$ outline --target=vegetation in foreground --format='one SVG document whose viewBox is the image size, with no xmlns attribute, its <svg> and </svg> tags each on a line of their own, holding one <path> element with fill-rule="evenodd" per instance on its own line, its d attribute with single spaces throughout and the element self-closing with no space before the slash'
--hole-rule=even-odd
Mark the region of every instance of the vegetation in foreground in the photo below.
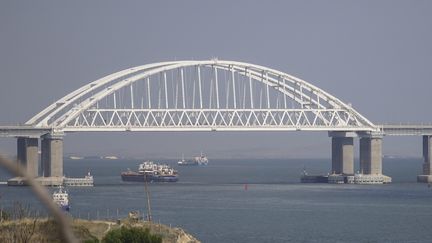
<svg viewBox="0 0 432 243">
<path fill-rule="evenodd" d="M 103 243 L 118 243 L 122 242 L 133 243 L 162 243 L 162 237 L 159 235 L 155 235 L 151 234 L 149 229 L 147 228 L 128 227 L 122 226 L 121 228 L 112 230 L 108 232 L 102 240 Z"/>
<path fill-rule="evenodd" d="M 99 242 L 110 243 L 130 242 L 131 243 L 137 242 L 160 243 L 199 243 L 199 241 L 179 228 L 172 228 L 165 225 L 152 223 L 134 218 L 129 218 L 121 220 L 117 220 L 116 222 L 110 221 L 74 219 L 70 218 L 72 231 L 80 242 L 93 243 Z M 42 242 L 62 242 L 58 225 L 53 219 L 39 217 L 36 213 L 32 212 L 29 207 L 25 207 L 17 202 L 11 210 L 0 210 L 0 242 L 11 243 Z"/>
<path fill-rule="evenodd" d="M 123 220 L 119 223 L 108 221 L 92 221 L 76 219 L 71 222 L 71 226 L 73 233 L 80 242 L 93 243 L 99 242 L 108 243 L 117 243 L 124 242 L 133 243 L 137 242 L 160 243 L 199 243 L 199 241 L 179 228 L 171 228 L 167 226 L 158 224 L 151 224 L 148 222 L 135 222 L 131 223 L 127 220 Z M 0 242 L 10 243 L 39 242 L 62 242 L 59 228 L 57 223 L 52 219 L 43 219 L 25 218 L 18 220 L 7 220 L 0 223 Z"/>
</svg>

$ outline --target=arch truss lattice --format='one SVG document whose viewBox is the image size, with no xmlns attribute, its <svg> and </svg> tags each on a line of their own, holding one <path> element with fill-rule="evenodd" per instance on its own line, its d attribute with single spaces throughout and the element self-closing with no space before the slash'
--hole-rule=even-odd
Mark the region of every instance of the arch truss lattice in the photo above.
<svg viewBox="0 0 432 243">
<path fill-rule="evenodd" d="M 351 107 L 323 90 L 305 81 L 280 71 L 257 65 L 241 62 L 214 60 L 206 61 L 178 61 L 149 64 L 120 71 L 92 82 L 76 90 L 55 102 L 25 123 L 37 127 L 49 127 L 65 131 L 168 131 L 255 130 L 304 130 L 327 131 L 371 131 L 376 130 L 375 126 Z"/>
</svg>

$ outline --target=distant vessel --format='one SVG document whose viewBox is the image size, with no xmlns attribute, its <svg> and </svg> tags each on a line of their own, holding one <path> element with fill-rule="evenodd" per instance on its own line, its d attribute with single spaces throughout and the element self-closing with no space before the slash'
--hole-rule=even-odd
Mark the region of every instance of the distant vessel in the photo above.
<svg viewBox="0 0 432 243">
<path fill-rule="evenodd" d="M 337 174 L 333 172 L 333 173 L 328 175 L 328 183 L 331 184 L 342 184 L 346 183 L 347 179 L 348 181 L 348 176 L 341 174 Z"/>
<path fill-rule="evenodd" d="M 381 174 L 365 174 L 357 172 L 353 175 L 345 174 L 337 174 L 333 172 L 332 174 L 328 174 L 327 176 L 323 175 L 309 175 L 304 168 L 301 178 L 301 183 L 318 183 L 341 184 L 387 184 L 392 182 L 392 178 Z"/>
<path fill-rule="evenodd" d="M 142 182 L 146 181 L 151 182 L 174 182 L 178 181 L 178 174 L 176 170 L 167 165 L 163 164 L 157 164 L 152 161 L 145 161 L 139 165 L 139 170 L 136 172 L 129 170 L 121 173 L 121 177 L 123 181 L 129 181 Z"/>
<path fill-rule="evenodd" d="M 306 171 L 306 167 L 305 169 L 304 167 L 303 172 L 301 175 L 301 183 L 327 183 L 328 179 L 328 176 L 316 175 L 309 175 Z"/>
<path fill-rule="evenodd" d="M 64 185 L 67 186 L 87 186 L 91 187 L 94 186 L 94 180 L 92 175 L 91 175 L 89 171 L 86 176 L 83 178 L 72 178 L 64 177 L 63 182 Z"/>
<path fill-rule="evenodd" d="M 348 176 L 347 179 L 347 183 L 350 184 L 388 184 L 392 182 L 392 178 L 381 174 L 365 174 L 357 172 L 357 173 L 354 174 L 354 176 Z"/>
<path fill-rule="evenodd" d="M 53 194 L 53 200 L 61 209 L 65 211 L 69 211 L 70 209 L 68 194 L 66 190 L 61 186 L 59 186 L 57 192 L 56 190 Z"/>
<path fill-rule="evenodd" d="M 195 156 L 193 160 L 184 160 L 183 155 L 181 160 L 176 163 L 180 166 L 190 166 L 207 165 L 208 163 L 208 158 L 202 153 L 201 152 L 200 156 Z"/>
</svg>

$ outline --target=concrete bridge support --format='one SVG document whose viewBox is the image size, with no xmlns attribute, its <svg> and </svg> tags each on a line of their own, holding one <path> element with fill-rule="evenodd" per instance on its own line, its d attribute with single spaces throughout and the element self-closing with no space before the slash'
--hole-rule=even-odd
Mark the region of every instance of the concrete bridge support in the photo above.
<svg viewBox="0 0 432 243">
<path fill-rule="evenodd" d="M 423 174 L 417 176 L 417 181 L 419 182 L 428 183 L 432 183 L 432 136 L 430 135 L 426 135 L 424 136 L 423 137 L 423 161 L 424 159 L 423 166 Z"/>
<path fill-rule="evenodd" d="M 48 134 L 42 137 L 41 145 L 41 149 L 42 155 L 41 155 L 43 175 L 45 177 L 63 177 L 63 137 L 54 135 Z"/>
<path fill-rule="evenodd" d="M 17 140 L 17 160 L 25 167 L 28 174 L 33 177 L 38 177 L 39 167 L 38 142 L 38 138 L 18 137 Z"/>
<path fill-rule="evenodd" d="M 381 175 L 382 173 L 382 136 L 372 136 L 370 137 L 364 137 L 360 138 L 360 173 L 364 174 Z"/>
<path fill-rule="evenodd" d="M 332 139 L 332 173 L 337 174 L 341 174 L 350 175 L 354 174 L 354 144 L 353 137 L 356 136 L 355 134 L 343 132 L 332 132 L 328 134 Z"/>
</svg>

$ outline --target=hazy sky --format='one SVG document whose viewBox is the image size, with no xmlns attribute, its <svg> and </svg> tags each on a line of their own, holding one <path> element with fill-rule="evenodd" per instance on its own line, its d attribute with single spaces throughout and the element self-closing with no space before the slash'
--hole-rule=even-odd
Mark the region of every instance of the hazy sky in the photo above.
<svg viewBox="0 0 432 243">
<path fill-rule="evenodd" d="M 109 74 L 129 67 L 166 60 L 203 59 L 213 58 L 250 62 L 283 71 L 308 81 L 347 102 L 374 123 L 393 122 L 432 122 L 431 100 L 432 72 L 432 1 L 345 1 L 231 1 L 0 1 L 0 124 L 22 123 L 59 98 L 87 83 Z M 65 138 L 65 153 L 97 153 L 142 156 L 181 156 L 204 151 L 214 157 L 330 157 L 330 140 L 325 133 L 296 132 L 272 133 L 86 133 L 68 134 Z M 384 141 L 384 154 L 409 155 L 421 155 L 420 137 L 387 137 Z M 0 151 L 12 154 L 16 151 L 14 139 L 0 138 Z"/>
</svg>

